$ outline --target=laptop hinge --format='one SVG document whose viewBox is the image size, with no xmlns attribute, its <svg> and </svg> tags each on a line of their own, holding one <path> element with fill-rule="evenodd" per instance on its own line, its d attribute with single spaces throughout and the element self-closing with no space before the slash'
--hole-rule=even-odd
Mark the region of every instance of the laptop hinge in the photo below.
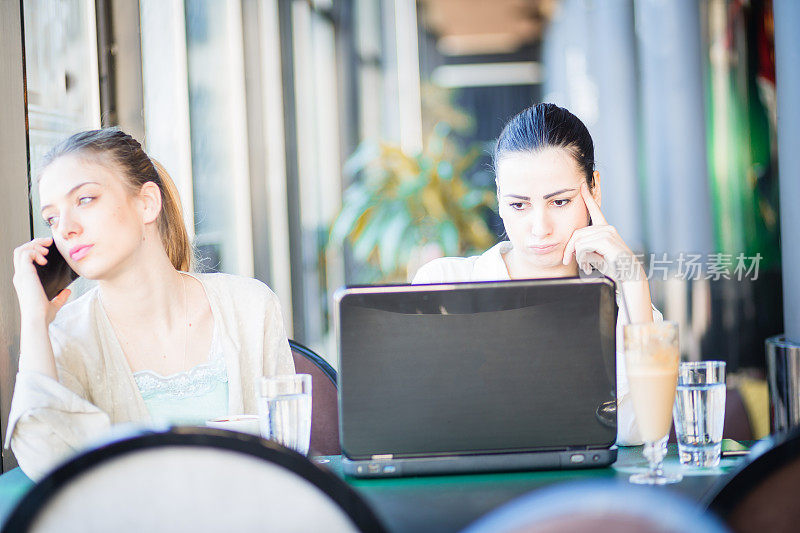
<svg viewBox="0 0 800 533">
<path fill-rule="evenodd" d="M 378 455 L 373 455 L 371 456 L 371 460 L 375 461 L 386 460 L 392 460 L 393 458 L 393 454 L 380 454 Z"/>
</svg>

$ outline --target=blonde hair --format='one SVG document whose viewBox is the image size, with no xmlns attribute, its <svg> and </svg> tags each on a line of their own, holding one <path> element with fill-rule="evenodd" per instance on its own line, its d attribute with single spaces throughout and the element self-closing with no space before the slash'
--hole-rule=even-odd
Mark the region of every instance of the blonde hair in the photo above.
<svg viewBox="0 0 800 533">
<path fill-rule="evenodd" d="M 160 237 L 166 253 L 174 268 L 181 271 L 189 271 L 193 265 L 194 252 L 183 219 L 183 212 L 177 187 L 164 167 L 145 153 L 140 143 L 132 137 L 116 128 L 104 128 L 77 133 L 61 142 L 48 152 L 43 161 L 40 172 L 57 158 L 69 154 L 84 154 L 96 156 L 104 162 L 111 163 L 121 170 L 126 179 L 126 184 L 133 193 L 138 193 L 146 182 L 153 182 L 158 186 L 162 196 L 162 206 L 157 221 Z"/>
<path fill-rule="evenodd" d="M 158 218 L 159 233 L 166 253 L 171 262 L 176 269 L 182 271 L 187 271 L 191 270 L 194 255 L 189 236 L 184 223 L 182 206 L 178 190 L 173 180 L 160 162 L 151 158 L 152 163 L 161 181 L 160 188 L 162 195 L 162 208 Z"/>
</svg>

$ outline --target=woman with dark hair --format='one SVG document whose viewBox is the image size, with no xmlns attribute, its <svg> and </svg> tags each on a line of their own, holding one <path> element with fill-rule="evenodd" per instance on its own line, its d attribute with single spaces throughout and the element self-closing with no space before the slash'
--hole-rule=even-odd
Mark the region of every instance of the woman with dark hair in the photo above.
<svg viewBox="0 0 800 533">
<path fill-rule="evenodd" d="M 627 312 L 617 317 L 617 346 L 622 347 L 621 327 L 626 314 L 634 322 L 662 321 L 661 314 L 652 306 L 647 278 L 642 267 L 614 227 L 609 225 L 600 210 L 601 198 L 600 175 L 595 169 L 593 141 L 585 125 L 569 111 L 552 104 L 544 103 L 530 107 L 512 118 L 502 131 L 495 148 L 494 160 L 499 211 L 508 238 L 479 256 L 464 258 L 440 258 L 423 265 L 415 275 L 413 283 L 429 283 L 570 277 L 583 272 L 590 275 L 593 268 L 612 279 L 623 289 L 624 301 L 618 297 L 619 306 L 627 306 Z M 618 440 L 619 444 L 642 444 L 631 406 L 622 353 L 617 355 Z"/>
<path fill-rule="evenodd" d="M 137 140 L 113 128 L 78 133 L 62 142 L 47 155 L 37 181 L 43 219 L 51 229 L 52 237 L 34 239 L 14 250 L 14 283 L 21 310 L 20 360 L 6 438 L 26 475 L 37 479 L 55 463 L 119 422 L 201 423 L 226 414 L 256 413 L 255 382 L 262 375 L 295 373 L 277 297 L 260 281 L 223 274 L 191 273 L 192 250 L 183 219 L 177 189 L 163 167 L 148 157 Z M 96 281 L 98 285 L 68 305 L 69 288 L 49 300 L 36 270 L 60 254 L 77 275 Z"/>
</svg>

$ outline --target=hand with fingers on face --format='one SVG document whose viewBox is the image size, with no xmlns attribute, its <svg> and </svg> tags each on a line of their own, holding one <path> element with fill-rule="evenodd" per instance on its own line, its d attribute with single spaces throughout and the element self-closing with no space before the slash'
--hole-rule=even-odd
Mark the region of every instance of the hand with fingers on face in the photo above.
<svg viewBox="0 0 800 533">
<path fill-rule="evenodd" d="M 584 181 L 581 186 L 581 194 L 593 224 L 574 231 L 564 250 L 563 264 L 568 265 L 575 258 L 579 268 L 589 275 L 593 267 L 619 284 L 624 281 L 639 280 L 644 279 L 644 272 L 633 253 L 623 240 L 615 228 L 608 223 Z"/>
<path fill-rule="evenodd" d="M 48 247 L 53 243 L 53 238 L 36 238 L 16 248 L 13 255 L 14 261 L 14 269 L 13 282 L 19 302 L 22 320 L 33 320 L 44 319 L 46 325 L 51 322 L 60 308 L 65 304 L 70 294 L 70 289 L 64 289 L 51 300 L 48 300 L 34 264 L 43 265 L 47 264 Z"/>
</svg>

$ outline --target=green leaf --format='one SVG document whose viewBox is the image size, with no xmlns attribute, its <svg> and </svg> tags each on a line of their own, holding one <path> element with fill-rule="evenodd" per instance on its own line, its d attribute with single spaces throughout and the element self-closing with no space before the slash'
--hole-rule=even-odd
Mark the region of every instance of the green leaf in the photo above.
<svg viewBox="0 0 800 533">
<path fill-rule="evenodd" d="M 343 173 L 349 176 L 353 176 L 362 170 L 372 161 L 378 158 L 381 152 L 379 145 L 372 141 L 363 141 L 347 160 L 343 166 Z"/>
<path fill-rule="evenodd" d="M 420 153 L 415 158 L 415 160 L 420 169 L 420 173 L 428 172 L 432 168 L 433 164 L 431 157 L 426 154 Z"/>
<path fill-rule="evenodd" d="M 460 198 L 458 203 L 462 209 L 467 210 L 473 209 L 484 202 L 484 192 L 478 189 L 472 189 L 467 192 Z"/>
<path fill-rule="evenodd" d="M 380 267 L 384 274 L 390 274 L 394 272 L 398 269 L 398 264 L 397 260 L 398 248 L 401 240 L 411 222 L 411 220 L 406 210 L 400 207 L 390 219 L 386 225 L 386 229 L 379 243 Z"/>
<path fill-rule="evenodd" d="M 428 143 L 428 149 L 430 153 L 440 158 L 444 152 L 445 141 L 451 130 L 450 126 L 443 122 L 438 122 L 435 126 Z"/>
<path fill-rule="evenodd" d="M 450 180 L 453 176 L 453 168 L 452 164 L 448 161 L 440 161 L 437 166 L 437 172 L 440 178 L 444 180 Z"/>
<path fill-rule="evenodd" d="M 401 199 L 406 199 L 417 196 L 422 189 L 429 183 L 429 174 L 423 172 L 418 174 L 412 179 L 407 179 L 400 183 L 397 190 L 398 198 Z"/>
<path fill-rule="evenodd" d="M 470 148 L 466 153 L 457 158 L 454 165 L 454 172 L 457 174 L 462 174 L 472 167 L 476 161 L 484 152 L 479 146 L 475 145 Z M 489 153 L 493 153 L 490 150 Z"/>
<path fill-rule="evenodd" d="M 450 125 L 445 122 L 439 121 L 434 127 L 433 131 L 435 135 L 441 138 L 447 137 L 450 133 L 452 129 Z"/>
<path fill-rule="evenodd" d="M 407 267 L 412 251 L 422 244 L 420 241 L 420 232 L 418 226 L 411 225 L 403 234 L 397 252 L 397 262 L 398 266 Z"/>
<path fill-rule="evenodd" d="M 446 256 L 453 256 L 458 255 L 459 247 L 459 234 L 458 230 L 451 220 L 445 220 L 440 223 L 438 228 L 439 236 L 439 241 Z"/>
<path fill-rule="evenodd" d="M 359 217 L 374 203 L 373 198 L 369 191 L 364 187 L 357 183 L 350 186 L 346 191 L 343 200 L 343 206 L 339 214 L 334 221 L 331 228 L 329 240 L 332 243 L 340 246 L 351 232 Z"/>
<path fill-rule="evenodd" d="M 367 262 L 371 253 L 375 247 L 385 228 L 385 223 L 388 217 L 392 212 L 389 210 L 385 209 L 377 212 L 369 222 L 362 233 L 353 244 L 353 254 L 356 259 L 360 261 Z"/>
</svg>

